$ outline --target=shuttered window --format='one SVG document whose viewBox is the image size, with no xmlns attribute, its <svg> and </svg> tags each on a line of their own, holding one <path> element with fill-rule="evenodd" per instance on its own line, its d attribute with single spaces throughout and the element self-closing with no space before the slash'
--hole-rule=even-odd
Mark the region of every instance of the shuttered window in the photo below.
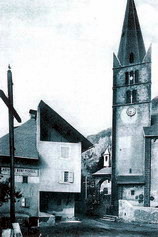
<svg viewBox="0 0 158 237">
<path fill-rule="evenodd" d="M 74 172 L 66 171 L 60 171 L 59 174 L 59 183 L 73 183 L 74 181 Z"/>
<path fill-rule="evenodd" d="M 66 171 L 64 173 L 64 182 L 68 182 L 69 180 L 69 173 L 70 172 Z"/>
<path fill-rule="evenodd" d="M 29 208 L 30 206 L 30 198 L 28 197 L 22 197 L 21 200 L 21 207 Z"/>
<path fill-rule="evenodd" d="M 74 173 L 73 172 L 69 172 L 69 182 L 72 183 L 74 182 Z"/>
</svg>

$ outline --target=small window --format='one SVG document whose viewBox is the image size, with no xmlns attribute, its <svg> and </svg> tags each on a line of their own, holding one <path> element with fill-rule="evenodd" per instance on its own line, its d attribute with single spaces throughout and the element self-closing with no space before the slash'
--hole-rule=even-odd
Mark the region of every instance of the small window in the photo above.
<svg viewBox="0 0 158 237">
<path fill-rule="evenodd" d="M 23 181 L 21 182 L 25 183 L 28 183 L 28 176 L 23 176 Z"/>
<path fill-rule="evenodd" d="M 130 53 L 129 57 L 129 61 L 130 63 L 134 63 L 134 53 Z"/>
<path fill-rule="evenodd" d="M 130 175 L 132 173 L 132 169 L 130 167 L 129 171 Z"/>
<path fill-rule="evenodd" d="M 131 190 L 131 194 L 132 196 L 135 195 L 135 190 Z"/>
<path fill-rule="evenodd" d="M 28 198 L 22 197 L 21 200 L 21 207 L 26 207 L 26 208 L 30 207 L 30 198 Z"/>
<path fill-rule="evenodd" d="M 59 179 L 59 183 L 73 183 L 74 181 L 74 173 L 69 171 L 60 171 Z"/>
<path fill-rule="evenodd" d="M 69 158 L 70 156 L 70 148 L 67 146 L 62 146 L 61 149 L 61 158 Z"/>
</svg>

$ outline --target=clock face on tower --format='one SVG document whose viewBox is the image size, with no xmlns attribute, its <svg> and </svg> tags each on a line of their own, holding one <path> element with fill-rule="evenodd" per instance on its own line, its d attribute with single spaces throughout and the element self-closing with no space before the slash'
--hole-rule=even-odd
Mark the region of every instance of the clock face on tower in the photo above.
<svg viewBox="0 0 158 237">
<path fill-rule="evenodd" d="M 126 113 L 127 111 L 127 115 L 131 117 L 135 115 L 136 113 L 136 109 L 133 107 L 128 107 Z"/>
<path fill-rule="evenodd" d="M 123 108 L 121 112 L 121 119 L 123 123 L 131 124 L 136 122 L 137 119 L 137 115 L 136 108 L 132 107 L 134 106 L 130 106 L 127 108 Z"/>
</svg>

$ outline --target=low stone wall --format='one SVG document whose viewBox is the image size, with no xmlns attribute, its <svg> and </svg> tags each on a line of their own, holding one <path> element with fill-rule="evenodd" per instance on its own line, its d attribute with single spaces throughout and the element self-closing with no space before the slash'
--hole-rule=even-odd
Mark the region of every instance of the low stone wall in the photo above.
<svg viewBox="0 0 158 237">
<path fill-rule="evenodd" d="M 124 221 L 127 222 L 132 222 L 149 223 L 158 224 L 158 208 L 148 207 L 133 206 L 132 204 L 125 200 L 119 200 L 119 218 Z"/>
</svg>

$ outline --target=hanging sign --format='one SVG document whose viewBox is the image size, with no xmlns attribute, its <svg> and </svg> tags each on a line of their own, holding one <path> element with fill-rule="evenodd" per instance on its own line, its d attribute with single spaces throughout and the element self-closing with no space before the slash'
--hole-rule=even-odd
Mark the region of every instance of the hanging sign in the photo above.
<svg viewBox="0 0 158 237">
<path fill-rule="evenodd" d="M 29 169 L 19 168 L 15 168 L 14 171 L 16 176 L 30 176 L 35 177 L 39 176 L 39 170 L 37 169 Z M 1 174 L 6 175 L 10 175 L 10 168 L 6 167 L 1 167 Z"/>
</svg>

